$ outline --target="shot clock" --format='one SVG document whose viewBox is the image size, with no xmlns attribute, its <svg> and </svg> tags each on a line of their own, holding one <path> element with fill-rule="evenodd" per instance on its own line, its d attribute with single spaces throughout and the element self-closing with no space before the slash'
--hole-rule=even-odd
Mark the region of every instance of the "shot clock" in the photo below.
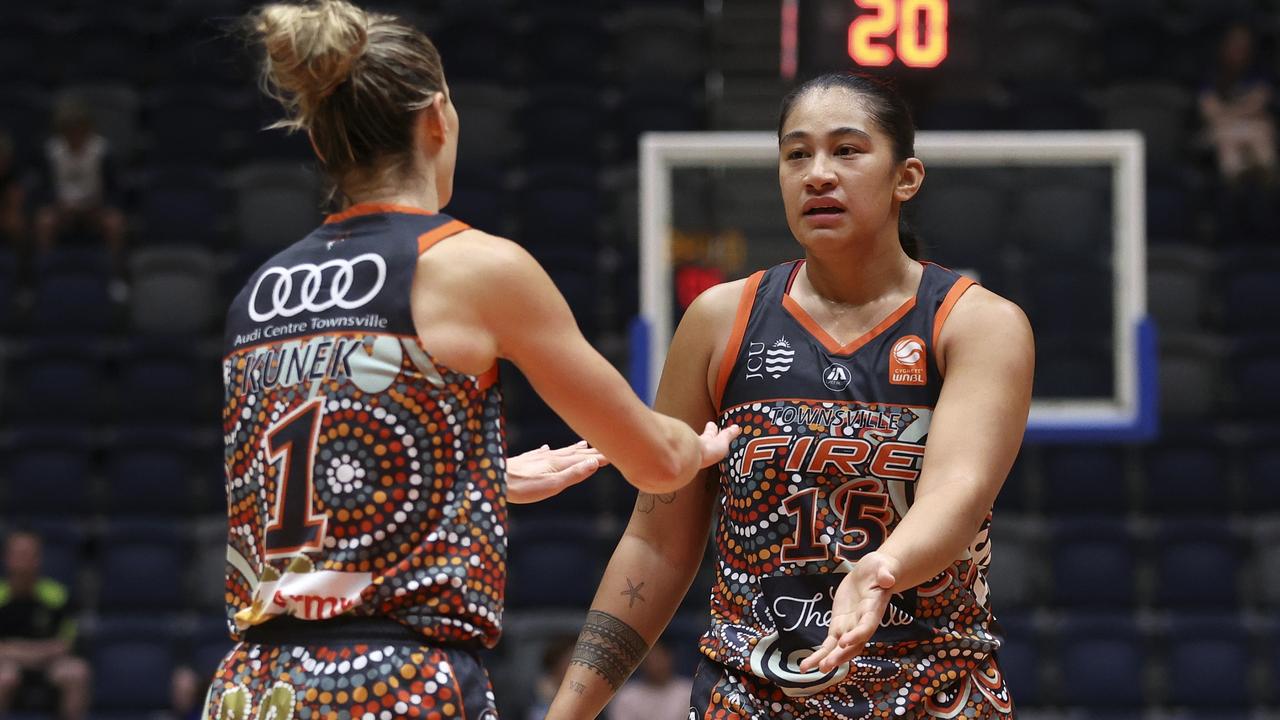
<svg viewBox="0 0 1280 720">
<path fill-rule="evenodd" d="M 948 23 L 950 6 L 949 0 L 784 0 L 782 7 L 782 45 L 781 74 L 788 79 L 830 70 L 850 68 L 868 70 L 883 68 L 899 71 L 924 70 L 938 67 L 946 60 L 948 53 Z"/>
</svg>

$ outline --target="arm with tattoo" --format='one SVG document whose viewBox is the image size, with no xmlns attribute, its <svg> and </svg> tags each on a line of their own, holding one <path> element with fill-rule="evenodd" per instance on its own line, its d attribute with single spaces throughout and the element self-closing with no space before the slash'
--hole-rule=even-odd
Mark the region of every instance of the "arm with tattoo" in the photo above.
<svg viewBox="0 0 1280 720">
<path fill-rule="evenodd" d="M 711 498 L 707 483 L 692 483 L 674 495 L 640 495 L 629 527 L 620 540 L 587 615 L 562 685 L 547 716 L 549 720 L 585 720 L 596 717 L 643 659 L 676 611 L 701 563 L 709 526 Z"/>
</svg>

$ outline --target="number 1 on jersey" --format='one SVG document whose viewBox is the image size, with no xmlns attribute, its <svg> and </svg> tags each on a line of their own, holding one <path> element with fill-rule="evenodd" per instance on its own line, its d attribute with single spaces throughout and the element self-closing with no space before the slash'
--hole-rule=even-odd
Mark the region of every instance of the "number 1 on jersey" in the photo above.
<svg viewBox="0 0 1280 720">
<path fill-rule="evenodd" d="M 324 403 L 324 398 L 317 398 L 306 403 L 283 417 L 267 431 L 264 441 L 267 462 L 276 465 L 276 494 L 265 531 L 264 543 L 265 559 L 270 560 L 322 549 L 327 527 L 327 515 L 316 511 L 313 500 L 314 486 L 313 470 Z"/>
</svg>

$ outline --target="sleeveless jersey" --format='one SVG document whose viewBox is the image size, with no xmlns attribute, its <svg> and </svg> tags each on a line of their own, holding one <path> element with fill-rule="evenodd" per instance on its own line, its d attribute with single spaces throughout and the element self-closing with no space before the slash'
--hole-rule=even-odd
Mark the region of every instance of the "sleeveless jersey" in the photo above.
<svg viewBox="0 0 1280 720">
<path fill-rule="evenodd" d="M 505 447 L 496 367 L 480 378 L 455 372 L 435 362 L 417 338 L 409 301 L 418 257 L 437 241 L 468 228 L 458 220 L 409 208 L 365 204 L 336 215 L 255 272 L 233 302 L 228 314 L 223 367 L 225 394 L 223 421 L 229 524 L 226 599 L 232 635 L 282 614 L 313 621 L 345 614 L 389 616 L 422 633 L 426 642 L 494 645 L 499 633 L 505 575 Z"/>
<path fill-rule="evenodd" d="M 917 293 L 876 327 L 844 347 L 834 340 L 787 294 L 802 260 L 757 273 L 748 280 L 718 377 L 721 426 L 737 423 L 744 429 L 722 464 L 716 554 L 717 575 L 710 600 L 712 624 L 699 647 L 709 659 L 748 676 L 771 697 L 755 699 L 768 717 L 858 718 L 916 716 L 932 711 L 949 718 L 947 703 L 973 696 L 957 682 L 980 681 L 995 707 L 1008 707 L 1008 695 L 989 656 L 999 647 L 987 605 L 988 518 L 964 555 L 930 581 L 895 595 L 865 653 L 832 672 L 801 672 L 798 663 L 827 637 L 834 588 L 861 557 L 880 546 L 913 502 L 933 412 L 942 385 L 935 354 L 940 330 L 953 305 L 973 281 L 926 262 Z"/>
</svg>

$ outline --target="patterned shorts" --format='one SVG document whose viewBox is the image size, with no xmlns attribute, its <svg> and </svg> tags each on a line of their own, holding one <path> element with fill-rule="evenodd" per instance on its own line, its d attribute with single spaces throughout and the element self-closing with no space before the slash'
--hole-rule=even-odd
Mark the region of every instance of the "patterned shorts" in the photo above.
<svg viewBox="0 0 1280 720">
<path fill-rule="evenodd" d="M 388 720 L 395 718 L 498 720 L 489 677 L 473 652 L 463 649 L 376 641 L 296 645 L 239 643 L 222 662 L 213 681 L 202 717 L 206 720 Z"/>
<path fill-rule="evenodd" d="M 911 693 L 904 693 L 901 687 L 879 684 L 861 687 L 849 681 L 809 697 L 789 697 L 780 689 L 751 674 L 739 672 L 704 658 L 698 668 L 694 679 L 689 720 L 796 720 L 803 719 L 844 720 L 862 720 L 908 718 L 933 718 L 975 720 L 1014 720 L 1014 710 L 1002 677 L 994 661 L 990 659 L 976 671 L 960 677 L 931 695 L 913 703 L 905 701 Z"/>
</svg>

